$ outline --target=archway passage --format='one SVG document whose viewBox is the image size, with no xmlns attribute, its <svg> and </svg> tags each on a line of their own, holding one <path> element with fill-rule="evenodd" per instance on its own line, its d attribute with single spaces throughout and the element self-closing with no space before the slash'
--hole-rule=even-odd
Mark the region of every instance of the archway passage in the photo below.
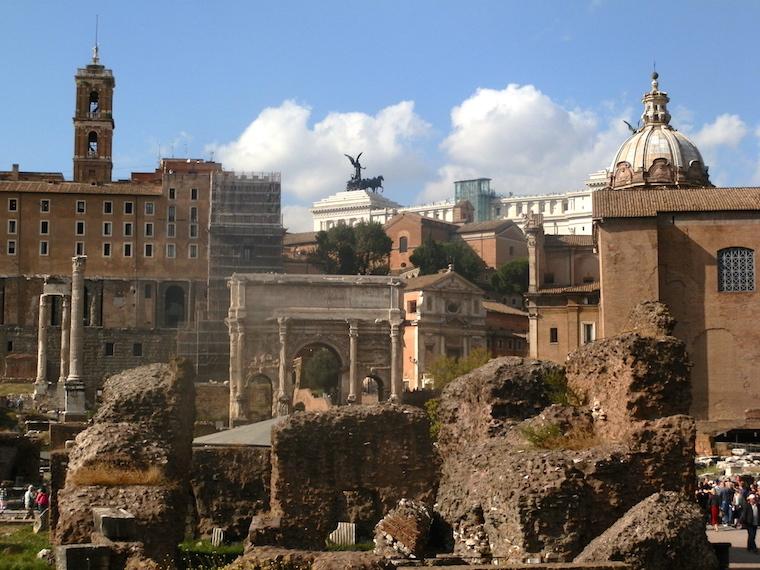
<svg viewBox="0 0 760 570">
<path fill-rule="evenodd" d="M 372 404 L 380 402 L 385 399 L 385 394 L 383 382 L 378 376 L 370 375 L 364 378 L 362 382 L 361 403 L 364 404 Z"/>
<path fill-rule="evenodd" d="M 248 379 L 247 383 L 248 387 L 249 403 L 248 417 L 252 422 L 261 421 L 272 417 L 273 389 L 271 380 L 266 376 L 261 373 Z"/>
<path fill-rule="evenodd" d="M 340 402 L 341 359 L 334 349 L 326 345 L 318 343 L 312 343 L 299 350 L 295 358 L 301 358 L 300 388 L 310 390 L 315 397 L 327 397 L 332 405 Z"/>
<path fill-rule="evenodd" d="M 178 328 L 181 324 L 185 322 L 185 293 L 182 287 L 175 285 L 171 285 L 166 290 L 164 294 L 164 323 L 167 328 Z"/>
</svg>

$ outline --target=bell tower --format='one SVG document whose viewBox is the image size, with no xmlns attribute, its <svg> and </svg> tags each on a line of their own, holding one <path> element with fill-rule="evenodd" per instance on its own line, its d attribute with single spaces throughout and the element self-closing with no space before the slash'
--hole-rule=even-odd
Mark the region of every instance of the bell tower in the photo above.
<svg viewBox="0 0 760 570">
<path fill-rule="evenodd" d="M 76 85 L 76 101 L 74 121 L 74 136 L 73 180 L 77 182 L 106 183 L 112 180 L 112 141 L 114 126 L 113 113 L 113 91 L 116 83 L 111 70 L 99 63 L 99 49 L 96 41 L 91 62 L 84 68 L 79 68 L 75 77 Z"/>
</svg>

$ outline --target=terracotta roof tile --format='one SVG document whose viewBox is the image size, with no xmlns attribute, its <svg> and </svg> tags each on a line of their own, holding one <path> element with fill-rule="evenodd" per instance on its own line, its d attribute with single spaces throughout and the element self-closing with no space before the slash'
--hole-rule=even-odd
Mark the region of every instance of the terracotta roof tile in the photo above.
<svg viewBox="0 0 760 570">
<path fill-rule="evenodd" d="M 528 313 L 515 307 L 510 306 L 499 302 L 483 300 L 482 305 L 488 311 L 498 313 L 515 315 L 528 317 Z"/>
<path fill-rule="evenodd" d="M 127 182 L 96 185 L 87 183 L 69 182 L 9 181 L 0 181 L 0 192 L 13 193 L 56 193 L 79 194 L 112 195 L 160 195 L 162 191 L 162 184 L 146 184 Z"/>
<path fill-rule="evenodd" d="M 742 187 L 720 188 L 707 187 L 703 188 L 671 188 L 612 190 L 599 190 L 593 193 L 593 219 L 614 218 L 655 217 L 658 213 L 677 212 L 751 211 L 760 211 L 760 187 Z"/>
<path fill-rule="evenodd" d="M 545 246 L 551 246 L 588 247 L 593 246 L 593 235 L 585 235 L 575 234 L 565 235 L 545 234 Z"/>
<path fill-rule="evenodd" d="M 503 220 L 496 220 L 480 222 L 469 223 L 459 226 L 458 233 L 469 233 L 491 231 L 497 232 L 514 224 L 514 222 L 510 220 Z"/>
<path fill-rule="evenodd" d="M 311 231 L 313 232 L 304 232 L 288 233 L 284 234 L 283 239 L 283 245 L 287 246 L 291 245 L 306 244 L 316 243 L 316 236 L 317 232 Z"/>
<path fill-rule="evenodd" d="M 538 290 L 538 294 L 545 295 L 564 294 L 571 293 L 592 293 L 600 290 L 600 282 L 592 282 L 594 283 L 589 283 L 571 286 L 545 288 L 541 288 Z"/>
</svg>

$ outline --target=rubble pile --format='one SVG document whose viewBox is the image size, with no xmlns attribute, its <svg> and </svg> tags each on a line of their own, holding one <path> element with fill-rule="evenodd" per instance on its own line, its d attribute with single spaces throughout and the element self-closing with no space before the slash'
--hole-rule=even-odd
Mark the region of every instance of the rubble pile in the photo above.
<svg viewBox="0 0 760 570">
<path fill-rule="evenodd" d="M 52 534 L 54 545 L 106 544 L 114 556 L 127 552 L 164 564 L 174 556 L 177 546 L 183 540 L 188 497 L 194 412 L 194 376 L 191 364 L 176 360 L 170 364 L 154 364 L 123 372 L 106 380 L 103 393 L 103 403 L 94 417 L 92 425 L 77 435 L 74 446 L 70 452 L 64 488 L 57 492 L 58 520 Z M 133 536 L 115 542 L 96 527 L 93 515 L 93 507 L 127 510 L 135 519 Z M 59 548 L 59 556 L 66 557 L 82 549 Z M 119 542 L 127 543 L 128 547 L 119 547 Z"/>
<path fill-rule="evenodd" d="M 432 519 L 430 509 L 424 504 L 411 500 L 401 499 L 397 507 L 390 511 L 375 527 L 374 552 L 378 555 L 393 559 L 404 558 L 422 558 L 428 543 Z"/>
</svg>

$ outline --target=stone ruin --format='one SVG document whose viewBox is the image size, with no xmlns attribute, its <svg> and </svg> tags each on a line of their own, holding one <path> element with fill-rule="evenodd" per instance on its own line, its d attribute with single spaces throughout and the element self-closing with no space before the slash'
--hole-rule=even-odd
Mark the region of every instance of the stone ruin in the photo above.
<svg viewBox="0 0 760 570">
<path fill-rule="evenodd" d="M 392 406 L 335 409 L 323 414 L 294 414 L 273 434 L 271 511 L 253 517 L 246 553 L 232 568 L 259 568 L 275 560 L 292 560 L 281 568 L 384 568 L 382 560 L 418 558 L 446 551 L 445 563 L 504 565 L 567 568 L 620 568 L 656 570 L 674 567 L 673 559 L 688 560 L 690 570 L 717 570 L 718 561 L 705 535 L 701 515 L 690 499 L 695 482 L 694 459 L 695 423 L 687 414 L 690 406 L 689 363 L 683 343 L 670 335 L 673 322 L 663 304 L 649 303 L 634 311 L 630 332 L 586 345 L 571 354 L 565 366 L 517 357 L 498 358 L 447 385 L 438 404 L 439 433 L 435 455 L 427 439 L 426 420 L 420 412 Z M 325 537 L 338 521 L 356 521 L 366 526 L 375 522 L 375 555 L 353 553 L 352 563 L 299 549 L 323 550 Z M 672 525 L 672 511 L 682 520 Z"/>
<path fill-rule="evenodd" d="M 90 564 L 95 559 L 108 568 L 143 567 L 171 564 L 178 545 L 184 538 L 194 417 L 194 375 L 189 362 L 175 361 L 169 364 L 155 364 L 141 367 L 112 376 L 105 382 L 102 404 L 93 419 L 92 425 L 78 435 L 69 454 L 65 485 L 56 495 L 58 516 L 52 539 L 57 548 L 59 568 L 80 568 L 86 559 Z"/>
</svg>

